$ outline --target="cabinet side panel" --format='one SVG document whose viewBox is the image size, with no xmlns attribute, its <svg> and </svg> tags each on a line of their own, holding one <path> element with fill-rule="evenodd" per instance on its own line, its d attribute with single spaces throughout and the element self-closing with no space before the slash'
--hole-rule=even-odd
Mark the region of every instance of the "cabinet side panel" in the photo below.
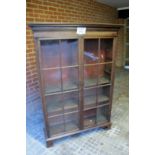
<svg viewBox="0 0 155 155">
<path fill-rule="evenodd" d="M 44 115 L 45 129 L 45 136 L 47 136 L 46 138 L 50 137 L 49 136 L 49 135 L 48 120 L 46 107 L 45 103 L 45 99 L 43 91 L 43 80 L 41 76 L 42 75 L 40 67 L 41 60 L 40 55 L 41 52 L 40 47 L 40 43 L 39 39 L 36 39 L 35 37 L 35 42 L 36 56 L 37 68 L 39 79 L 40 94 L 42 102 L 43 113 Z"/>
<path fill-rule="evenodd" d="M 112 67 L 111 77 L 111 81 L 110 96 L 110 102 L 109 117 L 109 121 L 111 117 L 112 104 L 113 98 L 114 81 L 115 79 L 115 58 L 117 47 L 117 37 L 114 37 L 113 40 L 113 50 L 112 48 L 113 52 L 112 51 L 113 55 L 112 53 L 113 60 Z"/>
</svg>

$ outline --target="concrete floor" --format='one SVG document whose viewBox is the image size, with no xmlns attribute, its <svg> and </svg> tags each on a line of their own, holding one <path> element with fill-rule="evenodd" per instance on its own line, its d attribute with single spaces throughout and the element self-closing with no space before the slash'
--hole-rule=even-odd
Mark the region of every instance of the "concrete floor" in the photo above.
<svg viewBox="0 0 155 155">
<path fill-rule="evenodd" d="M 129 85 L 128 86 L 129 78 L 128 79 L 129 71 L 122 69 L 116 69 L 115 83 L 113 100 L 112 115 L 112 126 L 110 130 L 105 130 L 100 128 L 83 133 L 76 136 L 71 136 L 64 138 L 55 141 L 53 147 L 47 148 L 45 146 L 45 142 L 43 130 L 43 120 L 41 108 L 41 104 L 39 101 L 35 106 L 35 110 L 31 110 L 31 108 L 34 109 L 34 107 L 27 107 L 27 155 L 128 155 L 128 145 L 129 147 L 128 139 L 129 133 L 128 131 L 129 99 L 128 91 Z"/>
</svg>

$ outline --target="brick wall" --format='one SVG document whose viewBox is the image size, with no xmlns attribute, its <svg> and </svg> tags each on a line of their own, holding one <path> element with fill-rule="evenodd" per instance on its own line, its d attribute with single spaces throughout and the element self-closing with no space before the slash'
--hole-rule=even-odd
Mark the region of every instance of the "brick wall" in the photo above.
<svg viewBox="0 0 155 155">
<path fill-rule="evenodd" d="M 123 46 L 124 42 L 124 27 L 121 27 L 118 34 L 118 47 L 117 45 L 118 49 L 117 47 L 116 60 L 116 66 L 120 67 L 124 65 L 124 44 Z M 123 19 L 116 19 L 116 23 L 119 24 L 124 24 L 125 20 Z"/>
<path fill-rule="evenodd" d="M 63 22 L 84 23 L 116 23 L 117 13 L 116 9 L 100 3 L 95 2 L 95 0 L 27 0 L 26 2 L 27 6 L 26 11 L 27 15 L 26 16 L 26 21 L 28 25 L 28 23 L 43 22 Z M 26 69 L 27 68 L 26 74 L 27 72 L 27 103 L 36 103 L 39 98 L 39 91 L 38 78 L 36 66 L 35 54 L 33 36 L 31 29 L 30 29 L 27 24 L 26 34 L 26 39 L 27 49 L 26 53 L 27 63 Z"/>
</svg>

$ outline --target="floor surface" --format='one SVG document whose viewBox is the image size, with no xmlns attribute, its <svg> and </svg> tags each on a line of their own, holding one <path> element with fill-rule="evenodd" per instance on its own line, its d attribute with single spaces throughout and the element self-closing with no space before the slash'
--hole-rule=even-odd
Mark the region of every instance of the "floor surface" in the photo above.
<svg viewBox="0 0 155 155">
<path fill-rule="evenodd" d="M 112 111 L 112 126 L 110 130 L 106 130 L 98 128 L 84 133 L 78 134 L 78 136 L 71 136 L 54 141 L 54 146 L 46 149 L 43 128 L 43 115 L 41 109 L 41 104 L 39 101 L 35 106 L 35 112 L 28 109 L 32 107 L 27 108 L 27 138 L 27 143 L 26 141 L 27 147 L 27 155 L 128 155 L 128 146 L 129 146 L 128 142 L 129 138 L 128 139 L 129 134 L 128 130 L 129 104 L 129 97 L 128 92 L 129 84 L 129 74 L 128 70 L 120 69 L 116 69 L 115 83 L 114 90 L 113 102 Z M 34 107 L 31 108 L 34 109 Z"/>
</svg>

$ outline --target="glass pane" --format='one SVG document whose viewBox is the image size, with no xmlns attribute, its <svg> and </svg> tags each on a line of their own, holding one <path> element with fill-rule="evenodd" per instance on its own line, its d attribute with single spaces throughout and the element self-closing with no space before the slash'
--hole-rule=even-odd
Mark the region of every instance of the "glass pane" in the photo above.
<svg viewBox="0 0 155 155">
<path fill-rule="evenodd" d="M 78 112 L 76 113 L 66 114 L 65 117 L 65 131 L 67 132 L 74 131 L 79 129 L 79 116 Z"/>
<path fill-rule="evenodd" d="M 77 39 L 72 39 L 68 40 L 61 40 L 60 46 L 61 44 L 61 54 L 62 66 L 66 66 L 77 65 L 78 63 L 78 43 Z"/>
<path fill-rule="evenodd" d="M 107 87 L 102 87 L 98 88 L 97 92 L 98 100 L 98 105 L 107 104 L 108 100 L 109 102 L 110 90 L 110 86 L 105 86 Z"/>
<path fill-rule="evenodd" d="M 57 67 L 60 66 L 60 55 L 59 50 L 60 52 L 59 40 L 43 40 L 40 42 L 41 48 L 41 57 L 42 67 L 45 68 Z"/>
<path fill-rule="evenodd" d="M 96 122 L 96 109 L 92 109 L 90 110 L 84 111 L 84 127 L 87 127 L 85 128 L 90 127 L 91 127 L 95 126 Z"/>
<path fill-rule="evenodd" d="M 51 137 L 59 134 L 64 133 L 65 129 L 64 122 L 64 117 L 65 116 L 62 115 L 58 116 L 52 117 L 48 119 L 49 123 L 49 129 Z"/>
<path fill-rule="evenodd" d="M 58 94 L 50 95 L 45 97 L 46 107 L 47 105 L 47 111 L 49 116 L 53 115 L 57 115 L 69 112 L 78 111 L 79 109 L 79 93 L 77 92 L 72 92 L 63 94 Z"/>
<path fill-rule="evenodd" d="M 98 83 L 101 84 L 103 84 L 110 83 L 111 77 L 111 73 L 112 65 L 110 64 L 106 64 L 104 65 L 99 65 L 98 76 L 99 80 L 98 78 Z"/>
<path fill-rule="evenodd" d="M 98 108 L 97 111 L 97 124 L 99 124 L 103 123 L 108 122 L 109 112 L 109 106 L 103 106 L 105 107 Z"/>
<path fill-rule="evenodd" d="M 101 39 L 101 43 L 99 44 L 101 44 L 100 49 L 100 62 L 103 62 L 112 61 L 112 51 L 113 43 L 113 39 Z"/>
<path fill-rule="evenodd" d="M 58 115 L 63 113 L 63 109 L 62 96 L 61 94 L 57 95 L 46 96 L 45 100 L 48 114 L 48 116 L 54 115 Z"/>
<path fill-rule="evenodd" d="M 85 66 L 84 69 L 84 85 L 85 87 L 90 86 L 97 85 L 97 66 L 95 65 L 93 66 Z"/>
<path fill-rule="evenodd" d="M 61 74 L 60 69 L 54 69 L 50 70 L 47 70 L 43 72 L 44 85 L 45 93 L 49 93 L 59 91 L 61 91 Z"/>
<path fill-rule="evenodd" d="M 63 100 L 64 108 L 64 112 L 68 112 L 77 111 L 79 110 L 79 93 L 77 92 L 69 92 L 71 93 L 67 93 L 63 94 Z"/>
<path fill-rule="evenodd" d="M 85 39 L 84 42 L 84 60 L 85 64 L 97 63 L 99 58 L 98 57 L 98 39 Z"/>
<path fill-rule="evenodd" d="M 85 89 L 84 92 L 84 109 L 92 108 L 92 107 L 96 106 L 96 95 L 97 91 L 95 90 L 98 88 L 94 88 L 92 89 Z"/>
<path fill-rule="evenodd" d="M 72 68 L 68 68 L 62 69 L 62 73 L 63 85 L 63 90 L 77 89 L 78 87 L 78 67 L 74 67 Z"/>
</svg>

